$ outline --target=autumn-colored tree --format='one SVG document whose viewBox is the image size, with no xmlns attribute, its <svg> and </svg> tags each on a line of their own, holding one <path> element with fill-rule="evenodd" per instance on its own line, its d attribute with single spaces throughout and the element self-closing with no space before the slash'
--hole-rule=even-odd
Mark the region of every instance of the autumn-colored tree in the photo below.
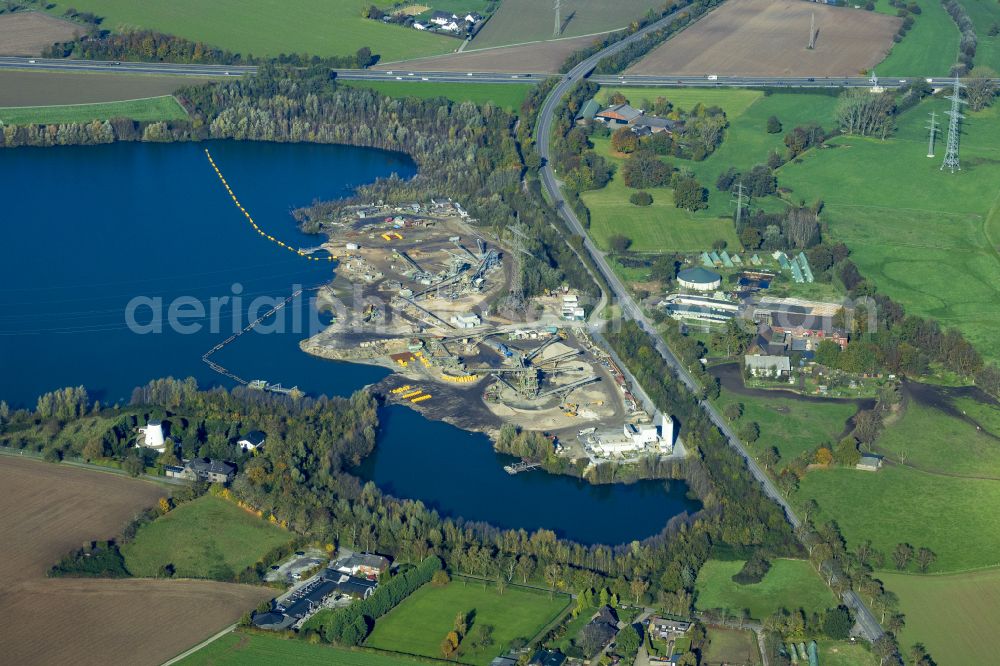
<svg viewBox="0 0 1000 666">
<path fill-rule="evenodd" d="M 611 145 L 614 150 L 620 153 L 632 153 L 638 148 L 639 140 L 637 136 L 628 127 L 624 127 L 617 130 L 612 134 L 611 141 Z"/>
<path fill-rule="evenodd" d="M 833 461 L 833 455 L 829 448 L 824 446 L 819 448 L 816 452 L 814 458 L 816 463 L 822 465 L 830 465 Z"/>
<path fill-rule="evenodd" d="M 445 659 L 450 659 L 458 651 L 459 641 L 459 637 L 455 631 L 450 631 L 441 642 L 441 652 Z"/>
</svg>

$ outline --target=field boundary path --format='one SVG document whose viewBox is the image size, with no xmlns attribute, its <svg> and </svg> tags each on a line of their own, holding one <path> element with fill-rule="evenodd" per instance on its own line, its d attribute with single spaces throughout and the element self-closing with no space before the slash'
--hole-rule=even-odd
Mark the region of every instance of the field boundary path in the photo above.
<svg viewBox="0 0 1000 666">
<path fill-rule="evenodd" d="M 165 662 L 161 666 L 170 666 L 197 652 L 213 642 L 235 630 L 238 624 L 232 624 L 214 635 Z"/>
<path fill-rule="evenodd" d="M 665 26 L 676 18 L 676 11 L 584 60 L 564 75 L 546 99 L 539 114 L 535 134 L 539 153 L 543 160 L 541 175 L 543 185 L 557 211 L 572 231 L 583 237 L 583 246 L 610 287 L 623 315 L 632 319 L 652 338 L 656 350 L 685 386 L 696 396 L 700 395 L 701 387 L 675 355 L 609 265 L 604 255 L 593 243 L 574 211 L 567 205 L 559 187 L 552 165 L 550 145 L 556 107 L 573 86 L 588 77 L 600 60 L 616 53 L 653 31 Z M 802 523 L 792 508 L 750 454 L 744 445 L 714 407 L 707 401 L 699 398 L 698 403 L 709 418 L 726 437 L 729 443 L 744 459 L 750 472 L 762 486 L 765 493 L 781 507 L 793 528 L 798 528 Z M 876 618 L 852 589 L 843 594 L 843 601 L 854 611 L 864 637 L 873 642 L 884 634 Z"/>
</svg>

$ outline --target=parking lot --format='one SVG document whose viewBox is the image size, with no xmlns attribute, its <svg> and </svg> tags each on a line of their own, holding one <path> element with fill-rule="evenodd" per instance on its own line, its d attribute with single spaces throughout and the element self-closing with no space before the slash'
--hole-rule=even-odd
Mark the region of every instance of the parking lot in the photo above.
<svg viewBox="0 0 1000 666">
<path fill-rule="evenodd" d="M 309 548 L 298 552 L 278 565 L 273 565 L 264 577 L 266 582 L 280 582 L 290 584 L 296 583 L 303 579 L 305 572 L 312 570 L 321 565 L 327 565 L 331 559 L 324 550 L 316 548 Z"/>
</svg>

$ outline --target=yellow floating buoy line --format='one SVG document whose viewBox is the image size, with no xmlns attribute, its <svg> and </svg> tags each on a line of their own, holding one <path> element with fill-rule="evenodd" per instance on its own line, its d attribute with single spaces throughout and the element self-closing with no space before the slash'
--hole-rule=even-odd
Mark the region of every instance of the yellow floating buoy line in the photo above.
<svg viewBox="0 0 1000 666">
<path fill-rule="evenodd" d="M 208 149 L 205 149 L 205 153 L 210 163 L 225 189 L 232 199 L 235 205 L 244 215 L 257 233 L 271 242 L 296 254 L 307 260 L 314 261 L 334 261 L 338 256 L 330 254 L 324 258 L 320 257 L 314 257 L 299 250 L 266 233 L 253 219 L 249 212 L 242 205 L 231 188 L 213 159 Z"/>
</svg>

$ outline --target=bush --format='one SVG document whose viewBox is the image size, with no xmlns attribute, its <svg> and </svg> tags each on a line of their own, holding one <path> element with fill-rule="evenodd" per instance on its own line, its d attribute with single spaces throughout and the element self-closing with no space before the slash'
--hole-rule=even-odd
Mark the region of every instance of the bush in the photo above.
<svg viewBox="0 0 1000 666">
<path fill-rule="evenodd" d="M 632 243 L 632 239 L 620 234 L 616 234 L 609 237 L 608 241 L 611 251 L 617 254 L 624 254 L 628 250 Z"/>
<path fill-rule="evenodd" d="M 781 133 L 782 129 L 782 125 L 780 121 L 776 116 L 773 115 L 768 118 L 766 128 L 767 133 L 772 134 L 776 134 Z"/>
<path fill-rule="evenodd" d="M 447 572 L 443 570 L 439 570 L 433 574 L 431 580 L 431 584 L 436 587 L 443 587 L 449 584 L 451 579 Z"/>
<path fill-rule="evenodd" d="M 650 206 L 653 202 L 653 197 L 648 192 L 642 191 L 631 194 L 629 201 L 634 205 L 639 206 Z"/>
<path fill-rule="evenodd" d="M 129 577 L 130 573 L 126 569 L 124 560 L 116 543 L 112 541 L 105 542 L 93 542 L 86 547 L 75 550 L 64 557 L 57 564 L 52 567 L 48 573 L 49 577 L 90 577 L 113 578 Z"/>
<path fill-rule="evenodd" d="M 744 564 L 740 571 L 732 576 L 732 580 L 738 584 L 743 585 L 747 585 L 760 583 L 764 578 L 772 566 L 759 550 L 756 550 Z"/>
<path fill-rule="evenodd" d="M 707 208 L 707 191 L 696 179 L 689 177 L 681 177 L 674 187 L 674 202 L 676 207 L 688 210 L 693 212 L 702 209 Z"/>
<path fill-rule="evenodd" d="M 849 611 L 845 606 L 837 607 L 839 608 L 828 610 L 824 617 L 823 624 L 823 630 L 826 635 L 835 640 L 844 640 L 848 638 L 853 624 Z"/>
</svg>

